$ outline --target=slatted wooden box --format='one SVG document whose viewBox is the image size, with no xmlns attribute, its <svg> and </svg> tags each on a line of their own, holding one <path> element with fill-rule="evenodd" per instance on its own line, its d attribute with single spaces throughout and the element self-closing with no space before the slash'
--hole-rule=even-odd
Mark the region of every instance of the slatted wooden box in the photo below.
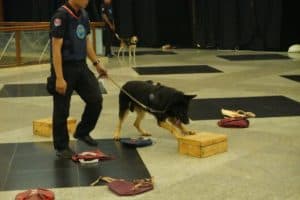
<svg viewBox="0 0 300 200">
<path fill-rule="evenodd" d="M 217 154 L 221 153 L 226 152 L 228 148 L 227 139 L 227 135 L 222 134 L 218 134 L 206 132 L 200 132 L 202 133 L 198 133 L 195 135 L 185 136 L 178 138 L 178 145 L 179 153 L 196 157 L 202 158 L 211 156 Z"/>
<path fill-rule="evenodd" d="M 36 135 L 46 137 L 51 137 L 52 135 L 52 119 L 50 118 L 44 118 L 46 119 L 42 119 L 34 120 L 33 123 L 33 134 Z M 67 119 L 67 125 L 69 134 L 74 134 L 76 127 L 76 119 L 75 119 L 71 117 Z"/>
</svg>

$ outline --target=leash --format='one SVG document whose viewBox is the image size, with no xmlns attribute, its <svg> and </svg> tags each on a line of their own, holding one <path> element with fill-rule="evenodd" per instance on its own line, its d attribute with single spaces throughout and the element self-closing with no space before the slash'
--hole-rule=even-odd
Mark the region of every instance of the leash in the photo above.
<svg viewBox="0 0 300 200">
<path fill-rule="evenodd" d="M 153 109 L 145 105 L 138 100 L 134 97 L 128 92 L 123 88 L 115 81 L 109 76 L 107 76 L 107 79 L 111 81 L 113 84 L 114 85 L 130 98 L 130 99 L 136 103 L 140 106 L 147 111 L 154 113 L 165 113 L 166 111 L 165 109 L 164 111 Z M 98 80 L 100 77 L 99 75 Z"/>
<path fill-rule="evenodd" d="M 115 32 L 115 36 L 120 42 L 121 40 L 120 36 L 116 33 Z"/>
</svg>

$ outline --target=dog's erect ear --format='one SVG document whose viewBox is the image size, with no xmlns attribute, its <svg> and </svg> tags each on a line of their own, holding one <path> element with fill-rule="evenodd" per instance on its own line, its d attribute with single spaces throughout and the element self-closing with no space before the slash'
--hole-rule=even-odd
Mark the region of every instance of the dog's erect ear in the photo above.
<svg viewBox="0 0 300 200">
<path fill-rule="evenodd" d="M 186 98 L 189 100 L 193 99 L 198 95 L 185 95 L 185 99 Z"/>
</svg>

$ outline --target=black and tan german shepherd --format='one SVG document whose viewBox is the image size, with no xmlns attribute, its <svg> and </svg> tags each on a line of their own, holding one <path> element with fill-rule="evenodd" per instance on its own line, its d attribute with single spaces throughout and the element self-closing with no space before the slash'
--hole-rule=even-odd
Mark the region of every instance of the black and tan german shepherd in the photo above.
<svg viewBox="0 0 300 200">
<path fill-rule="evenodd" d="M 186 95 L 182 92 L 172 88 L 164 86 L 159 83 L 154 84 L 152 81 L 129 81 L 121 88 L 131 95 L 130 97 L 122 91 L 120 92 L 119 97 L 119 122 L 115 131 L 114 136 L 114 140 L 120 140 L 121 128 L 124 121 L 129 112 L 129 111 L 134 112 L 135 111 L 137 115 L 134 125 L 141 134 L 143 136 L 151 136 L 151 134 L 142 129 L 140 125 L 144 117 L 146 112 L 152 114 L 156 119 L 159 126 L 171 132 L 175 137 L 179 137 L 183 135 L 190 135 L 196 133 L 187 129 L 183 124 L 189 124 L 188 110 L 189 104 L 192 99 L 196 97 L 196 95 Z M 137 100 L 147 107 L 151 109 L 144 108 L 135 101 Z M 133 101 L 132 97 L 137 99 Z"/>
</svg>

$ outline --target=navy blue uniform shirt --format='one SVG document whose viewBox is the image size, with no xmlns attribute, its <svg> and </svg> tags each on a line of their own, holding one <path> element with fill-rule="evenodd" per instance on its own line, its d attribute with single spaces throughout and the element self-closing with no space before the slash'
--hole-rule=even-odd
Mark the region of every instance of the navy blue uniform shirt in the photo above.
<svg viewBox="0 0 300 200">
<path fill-rule="evenodd" d="M 101 12 L 107 16 L 111 23 L 114 21 L 113 12 L 112 5 L 102 4 L 101 7 Z"/>
<path fill-rule="evenodd" d="M 75 11 L 68 3 L 58 9 L 54 15 L 51 20 L 50 27 L 50 39 L 55 38 L 63 38 L 62 54 L 62 58 L 63 62 L 66 61 L 80 61 L 85 60 L 87 55 L 86 42 L 87 35 L 90 34 L 90 29 L 89 20 L 87 12 L 83 9 L 79 10 L 79 12 L 75 12 Z"/>
</svg>

